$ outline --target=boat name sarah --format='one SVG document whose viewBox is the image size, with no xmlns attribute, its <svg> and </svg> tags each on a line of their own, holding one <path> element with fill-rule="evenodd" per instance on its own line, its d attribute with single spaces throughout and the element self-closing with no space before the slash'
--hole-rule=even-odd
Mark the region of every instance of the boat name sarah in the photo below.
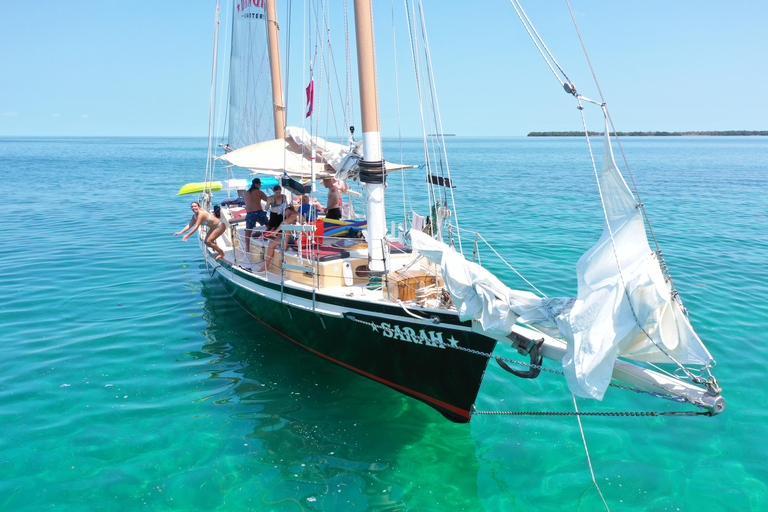
<svg viewBox="0 0 768 512">
<path fill-rule="evenodd" d="M 426 345 L 444 349 L 446 348 L 446 344 L 451 345 L 456 345 L 458 341 L 452 337 L 447 341 L 443 341 L 443 333 L 439 331 L 430 331 L 420 330 L 418 334 L 412 327 L 401 327 L 397 325 L 392 326 L 391 324 L 382 322 L 380 325 L 384 337 L 397 339 L 413 343 Z M 373 327 L 374 331 L 379 330 Z"/>
</svg>

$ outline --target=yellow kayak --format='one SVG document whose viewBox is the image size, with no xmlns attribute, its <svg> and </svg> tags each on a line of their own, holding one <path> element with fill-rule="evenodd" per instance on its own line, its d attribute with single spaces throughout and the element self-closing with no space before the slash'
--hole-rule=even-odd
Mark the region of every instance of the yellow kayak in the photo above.
<svg viewBox="0 0 768 512">
<path fill-rule="evenodd" d="M 180 190 L 177 195 L 181 195 L 195 193 L 200 193 L 207 189 L 214 191 L 222 190 L 222 184 L 219 180 L 215 182 L 210 182 L 190 183 L 183 186 Z"/>
</svg>

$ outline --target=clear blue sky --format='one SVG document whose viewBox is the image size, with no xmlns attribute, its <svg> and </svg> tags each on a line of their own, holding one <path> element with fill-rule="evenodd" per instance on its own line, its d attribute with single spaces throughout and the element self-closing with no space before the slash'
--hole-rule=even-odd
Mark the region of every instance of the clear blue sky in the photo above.
<svg viewBox="0 0 768 512">
<path fill-rule="evenodd" d="M 126 2 L 76 0 L 19 2 L 0 0 L 0 136 L 206 136 L 215 1 L 162 2 L 141 0 Z M 604 0 L 570 1 L 618 130 L 768 130 L 768 106 L 766 54 L 768 47 L 768 3 L 764 1 L 670 1 L 620 2 Z M 580 124 L 572 103 L 541 60 L 507 0 L 471 2 L 424 0 L 445 132 L 461 135 L 522 135 L 534 130 L 576 130 Z M 552 51 L 583 93 L 598 99 L 564 1 L 535 0 L 523 4 Z M 375 25 L 381 82 L 392 68 L 391 2 L 375 0 L 375 13 L 384 15 Z M 397 121 L 394 89 L 380 83 L 383 134 L 396 135 Z M 402 94 L 411 63 L 404 54 L 398 56 Z M 343 45 L 336 45 L 337 64 L 344 65 Z M 343 27 L 340 20 L 331 28 L 339 35 Z M 400 37 L 397 48 L 404 51 L 408 42 Z M 402 9 L 402 0 L 395 0 L 395 9 Z"/>
</svg>

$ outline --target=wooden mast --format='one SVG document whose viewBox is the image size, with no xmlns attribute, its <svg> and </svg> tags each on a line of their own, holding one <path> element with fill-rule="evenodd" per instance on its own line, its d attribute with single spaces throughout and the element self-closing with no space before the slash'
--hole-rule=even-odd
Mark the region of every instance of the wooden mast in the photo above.
<svg viewBox="0 0 768 512">
<path fill-rule="evenodd" d="M 371 0 L 354 0 L 355 27 L 362 123 L 363 157 L 359 164 L 360 170 L 360 181 L 365 184 L 368 222 L 368 249 L 370 278 L 370 284 L 374 286 L 381 282 L 385 269 L 385 253 L 384 246 L 386 231 L 386 220 L 384 204 L 384 192 L 386 177 L 383 159 L 379 118 Z"/>
<path fill-rule="evenodd" d="M 275 134 L 275 139 L 283 139 L 285 136 L 285 105 L 283 100 L 283 96 L 281 66 L 279 44 L 279 26 L 277 22 L 277 16 L 275 4 L 275 0 L 266 0 L 266 8 L 268 37 L 269 57 L 272 87 L 272 94 L 274 118 Z"/>
</svg>

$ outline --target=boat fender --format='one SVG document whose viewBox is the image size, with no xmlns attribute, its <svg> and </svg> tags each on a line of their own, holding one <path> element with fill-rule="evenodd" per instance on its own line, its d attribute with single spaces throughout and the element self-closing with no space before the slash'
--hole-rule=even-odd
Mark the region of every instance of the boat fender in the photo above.
<svg viewBox="0 0 768 512">
<path fill-rule="evenodd" d="M 543 361 L 543 356 L 539 355 L 539 350 L 543 342 L 543 339 L 534 342 L 530 348 L 529 353 L 528 351 L 531 365 L 527 371 L 515 370 L 513 369 L 503 361 L 500 359 L 496 359 L 499 366 L 516 376 L 521 378 L 532 379 L 536 378 L 540 374 Z"/>
</svg>

